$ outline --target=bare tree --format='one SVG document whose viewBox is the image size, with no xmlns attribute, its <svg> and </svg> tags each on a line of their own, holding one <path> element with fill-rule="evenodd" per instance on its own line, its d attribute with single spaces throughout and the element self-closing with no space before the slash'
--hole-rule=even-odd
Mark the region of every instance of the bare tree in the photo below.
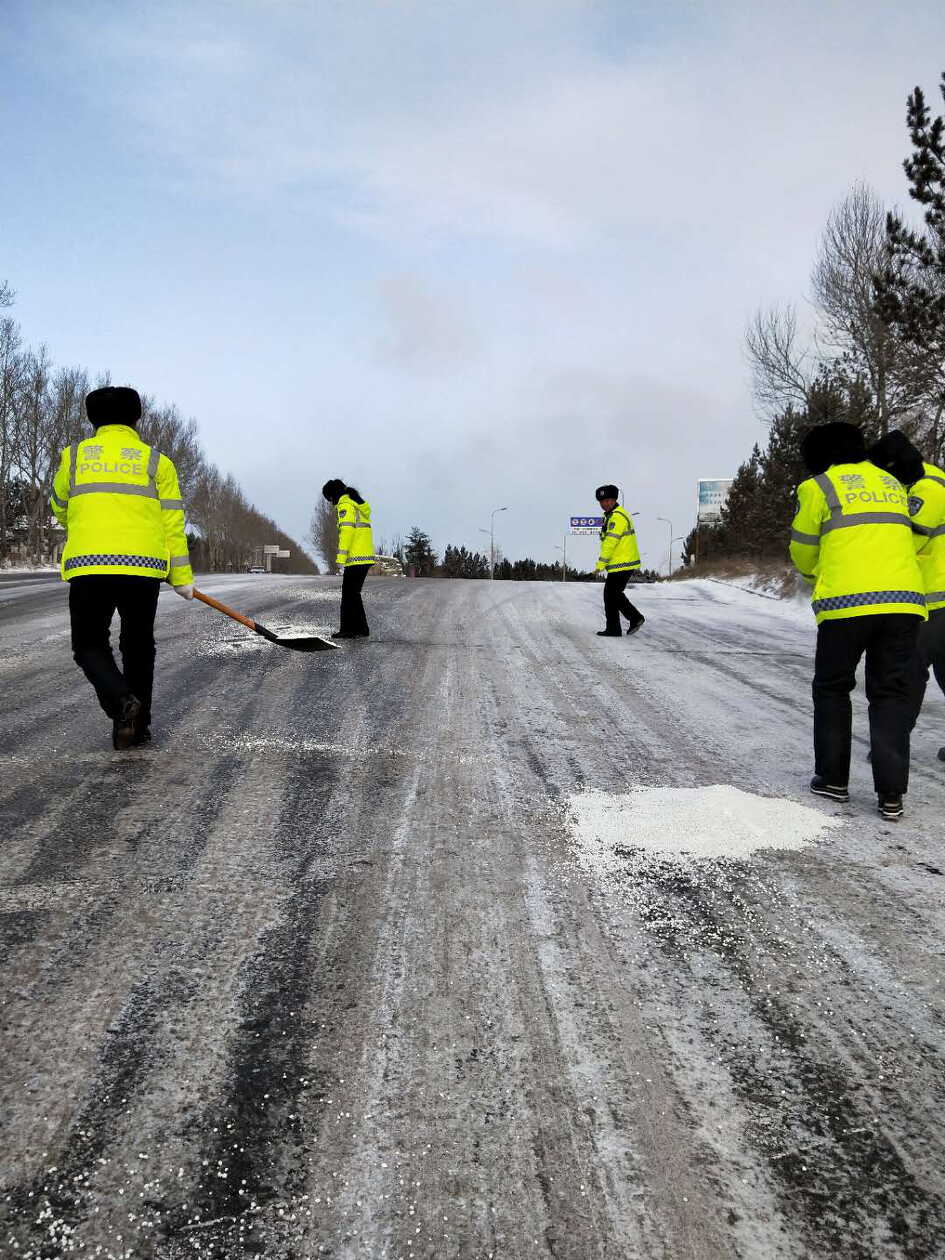
<svg viewBox="0 0 945 1260">
<path fill-rule="evenodd" d="M 888 270 L 889 256 L 885 208 L 867 184 L 857 184 L 829 214 L 811 276 L 812 304 L 820 320 L 811 346 L 799 345 L 796 313 L 791 306 L 759 311 L 746 333 L 746 348 L 753 375 L 755 397 L 769 418 L 791 408 L 810 414 L 819 386 L 828 378 L 866 405 L 872 430 L 881 434 L 897 423 L 914 433 L 927 433 L 936 452 L 945 390 L 945 365 L 919 355 L 899 338 L 877 304 L 877 276 Z"/>
<path fill-rule="evenodd" d="M 248 566 L 254 549 L 267 540 L 274 527 L 249 504 L 239 485 L 232 476 L 224 477 L 213 464 L 203 464 L 191 497 L 190 518 L 200 532 L 200 551 L 205 557 L 208 568 L 214 571 L 239 570 Z"/>
<path fill-rule="evenodd" d="M 208 462 L 203 465 L 195 482 L 191 488 L 188 512 L 188 521 L 198 531 L 203 561 L 208 569 L 212 570 L 217 567 L 213 550 L 213 524 L 219 485 L 222 480 L 216 467 Z"/>
<path fill-rule="evenodd" d="M 55 438 L 53 411 L 51 404 L 51 362 L 46 345 L 41 345 L 38 350 L 27 352 L 24 361 L 18 404 L 15 411 L 14 434 L 14 465 L 23 480 L 28 522 L 28 550 L 32 563 L 39 563 L 46 554 L 46 534 L 49 516 L 48 496 Z"/>
<path fill-rule="evenodd" d="M 142 418 L 139 425 L 140 434 L 148 444 L 155 447 L 172 460 L 177 470 L 183 499 L 188 511 L 206 458 L 198 440 L 197 422 L 193 419 L 184 419 L 174 405 L 158 407 L 148 395 L 142 399 Z"/>
<path fill-rule="evenodd" d="M 317 503 L 312 514 L 308 537 L 316 551 L 323 559 L 328 573 L 334 575 L 338 573 L 339 567 L 337 563 L 338 533 L 337 513 L 334 505 L 322 498 Z"/>
<path fill-rule="evenodd" d="M 88 430 L 84 409 L 84 398 L 89 391 L 88 376 L 83 368 L 62 368 L 57 371 L 52 381 L 51 392 L 52 426 L 51 431 L 53 462 L 52 475 L 55 476 L 55 457 L 63 448 L 86 437 Z"/>
<path fill-rule="evenodd" d="M 823 344 L 840 356 L 842 364 L 867 383 L 874 399 L 879 432 L 883 433 L 901 417 L 915 411 L 916 395 L 913 367 L 893 331 L 877 310 L 875 276 L 888 265 L 885 208 L 867 184 L 857 184 L 843 201 L 836 206 L 829 217 L 812 274 L 812 296 L 823 320 L 819 337 Z"/>
<path fill-rule="evenodd" d="M 78 368 L 54 370 L 45 345 L 34 351 L 23 348 L 19 328 L 11 318 L 0 320 L 0 560 L 8 556 L 13 538 L 25 535 L 29 555 L 35 562 L 48 559 L 52 551 L 48 501 L 62 448 L 88 435 L 83 401 L 90 388 L 87 372 Z M 206 460 L 198 439 L 196 421 L 183 418 L 174 405 L 158 406 L 151 398 L 142 398 L 142 436 L 175 462 L 189 516 L 199 535 L 193 546 L 211 570 L 243 569 L 261 543 L 276 543 L 291 554 L 291 570 L 297 572 L 316 571 L 308 554 L 249 502 L 234 477 L 224 475 Z M 11 305 L 14 296 L 8 285 L 0 281 L 0 307 Z M 109 372 L 98 374 L 93 388 L 112 384 Z"/>
<path fill-rule="evenodd" d="M 772 416 L 791 406 L 801 409 L 806 408 L 811 387 L 816 377 L 816 365 L 811 363 L 812 351 L 799 348 L 796 311 L 792 306 L 757 311 L 746 333 L 746 351 L 752 373 L 755 397 L 765 412 Z"/>
<path fill-rule="evenodd" d="M 23 354 L 19 326 L 10 318 L 0 319 L 0 560 L 7 555 L 10 507 L 11 480 L 13 471 L 16 436 L 15 429 L 16 413 L 23 370 Z"/>
<path fill-rule="evenodd" d="M 387 538 L 381 538 L 375 548 L 376 555 L 383 557 L 392 557 L 402 562 L 404 544 L 402 536 L 398 533 Z"/>
</svg>

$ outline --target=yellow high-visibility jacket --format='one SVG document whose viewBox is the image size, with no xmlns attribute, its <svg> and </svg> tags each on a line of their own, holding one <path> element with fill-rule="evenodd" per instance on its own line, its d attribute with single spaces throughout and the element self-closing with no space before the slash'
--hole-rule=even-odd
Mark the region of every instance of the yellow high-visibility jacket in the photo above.
<svg viewBox="0 0 945 1260">
<path fill-rule="evenodd" d="M 814 582 L 812 608 L 818 621 L 884 613 L 906 613 L 926 617 L 924 585 L 916 557 L 906 491 L 896 479 L 866 460 L 830 466 L 827 472 L 803 481 L 797 489 L 797 511 L 792 525 L 790 551 L 792 561 L 804 577 Z"/>
<path fill-rule="evenodd" d="M 173 462 L 154 448 L 149 447 L 130 426 L 115 424 L 98 427 L 94 435 L 63 450 L 50 501 L 51 510 L 68 532 L 60 570 L 64 579 L 94 574 L 144 576 L 161 579 L 168 577 L 173 586 L 193 583 L 178 476 Z"/>
<path fill-rule="evenodd" d="M 336 505 L 339 531 L 338 551 L 336 561 L 342 567 L 373 564 L 375 560 L 371 524 L 371 508 L 368 502 L 357 503 L 347 494 L 343 494 Z"/>
<path fill-rule="evenodd" d="M 640 557 L 634 528 L 630 517 L 624 508 L 618 505 L 605 515 L 600 535 L 601 543 L 599 558 L 596 566 L 598 571 L 605 570 L 608 574 L 635 570 L 640 568 Z"/>
<path fill-rule="evenodd" d="M 931 611 L 945 607 L 945 472 L 931 463 L 924 463 L 924 475 L 909 488 L 909 507 L 917 550 L 917 557 L 924 584 L 927 611 Z"/>
</svg>

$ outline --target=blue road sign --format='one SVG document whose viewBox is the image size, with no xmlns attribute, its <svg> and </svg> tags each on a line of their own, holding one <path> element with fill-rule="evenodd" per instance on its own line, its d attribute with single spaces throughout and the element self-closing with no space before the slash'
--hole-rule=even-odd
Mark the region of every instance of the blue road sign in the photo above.
<svg viewBox="0 0 945 1260">
<path fill-rule="evenodd" d="M 572 516 L 570 519 L 570 532 L 573 534 L 598 534 L 603 525 L 604 518 L 601 516 Z"/>
</svg>

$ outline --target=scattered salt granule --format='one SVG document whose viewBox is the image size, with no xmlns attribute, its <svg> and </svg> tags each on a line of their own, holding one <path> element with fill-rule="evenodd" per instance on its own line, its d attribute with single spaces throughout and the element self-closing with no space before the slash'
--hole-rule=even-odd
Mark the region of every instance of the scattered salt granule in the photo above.
<svg viewBox="0 0 945 1260">
<path fill-rule="evenodd" d="M 679 860 L 702 858 L 746 858 L 759 849 L 800 849 L 816 841 L 826 829 L 842 826 L 842 820 L 790 800 L 762 797 L 725 784 L 698 788 L 641 787 L 620 795 L 595 790 L 572 796 L 568 806 L 574 837 L 586 861 L 599 869 L 622 868 L 621 856 L 635 850 Z"/>
</svg>

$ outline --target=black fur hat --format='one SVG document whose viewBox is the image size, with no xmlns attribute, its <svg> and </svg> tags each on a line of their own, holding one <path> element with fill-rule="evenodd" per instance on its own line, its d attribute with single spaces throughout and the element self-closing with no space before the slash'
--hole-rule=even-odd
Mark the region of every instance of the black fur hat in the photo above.
<svg viewBox="0 0 945 1260">
<path fill-rule="evenodd" d="M 347 488 L 345 482 L 339 479 L 331 479 L 324 484 L 322 488 L 322 493 L 324 498 L 329 501 L 336 504 L 342 495 L 345 494 Z"/>
<path fill-rule="evenodd" d="M 109 424 L 121 424 L 135 427 L 142 414 L 141 398 L 134 388 L 119 386 L 105 386 L 89 393 L 84 400 L 88 419 L 94 428 Z"/>
<path fill-rule="evenodd" d="M 924 465 L 921 453 L 900 430 L 891 430 L 869 450 L 869 458 L 876 465 L 894 476 L 905 486 L 911 485 L 924 475 Z"/>
<path fill-rule="evenodd" d="M 613 499 L 615 500 L 619 499 L 619 489 L 614 485 L 608 483 L 597 488 L 595 492 L 595 498 L 599 501 L 605 498 Z"/>
<path fill-rule="evenodd" d="M 808 429 L 801 443 L 801 453 L 809 473 L 815 476 L 824 472 L 833 464 L 860 462 L 868 458 L 862 431 L 856 426 L 843 422 L 832 422 Z"/>
</svg>

